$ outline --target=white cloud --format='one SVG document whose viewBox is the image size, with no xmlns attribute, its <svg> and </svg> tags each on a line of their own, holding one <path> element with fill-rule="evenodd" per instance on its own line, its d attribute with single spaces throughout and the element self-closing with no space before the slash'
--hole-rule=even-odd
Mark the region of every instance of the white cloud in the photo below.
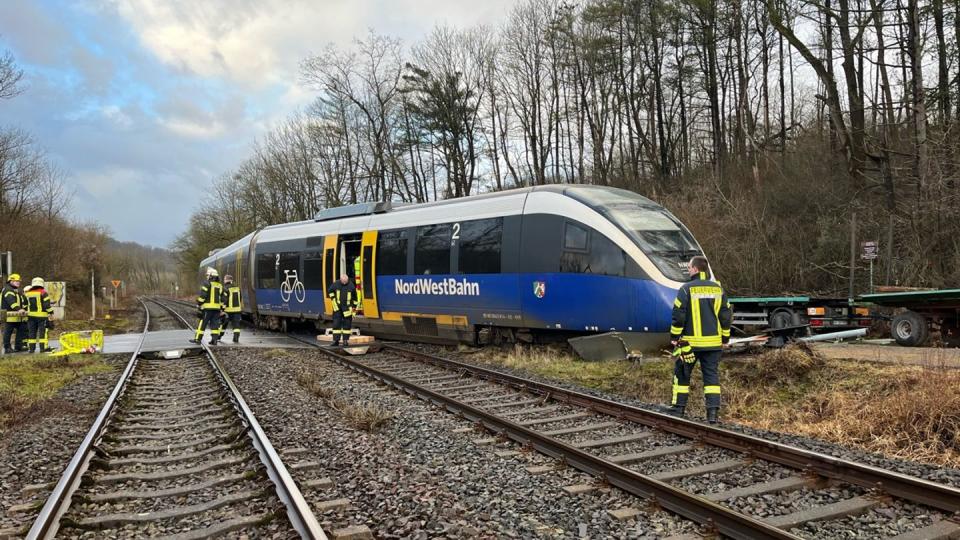
<svg viewBox="0 0 960 540">
<path fill-rule="evenodd" d="M 107 105 L 109 106 L 102 107 L 100 111 L 103 117 L 122 129 L 129 129 L 133 124 L 133 119 L 124 111 L 119 107 L 115 105 Z"/>
<path fill-rule="evenodd" d="M 320 51 L 329 43 L 346 45 L 355 37 L 363 37 L 369 28 L 378 33 L 399 37 L 409 43 L 424 37 L 434 23 L 445 23 L 464 27 L 501 21 L 515 0 L 327 0 L 104 0 L 112 5 L 121 18 L 130 24 L 144 45 L 164 63 L 202 77 L 225 78 L 249 88 L 258 88 L 277 83 L 293 85 L 297 79 L 299 62 L 313 52 Z"/>
<path fill-rule="evenodd" d="M 330 41 L 345 42 L 362 27 L 366 15 L 362 8 L 362 3 L 342 0 L 320 3 L 307 0 L 209 0 L 200 2 L 193 0 L 109 0 L 119 15 L 131 25 L 143 44 L 162 61 L 174 67 L 202 77 L 225 78 L 253 89 L 279 82 L 289 83 L 295 80 L 298 63 L 310 50 Z"/>
</svg>

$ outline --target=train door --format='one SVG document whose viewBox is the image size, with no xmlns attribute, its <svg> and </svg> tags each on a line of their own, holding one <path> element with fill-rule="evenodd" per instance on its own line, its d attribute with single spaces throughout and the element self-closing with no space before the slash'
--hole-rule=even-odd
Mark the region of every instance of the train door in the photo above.
<svg viewBox="0 0 960 540">
<path fill-rule="evenodd" d="M 324 237 L 323 264 L 323 276 L 324 312 L 327 316 L 332 317 L 333 309 L 332 302 L 326 293 L 330 286 L 338 277 L 337 273 L 336 254 L 338 235 L 335 234 Z"/>
<path fill-rule="evenodd" d="M 362 276 L 361 265 L 361 242 L 362 236 L 359 232 L 354 234 L 340 235 L 339 242 L 339 254 L 340 270 L 336 276 L 338 279 L 341 274 L 347 274 L 350 283 L 356 288 L 356 297 L 362 299 L 362 293 L 361 280 Z M 360 309 L 362 315 L 362 303 Z"/>
<path fill-rule="evenodd" d="M 368 318 L 378 318 L 379 314 L 376 296 L 376 263 L 375 259 L 376 253 L 377 231 L 367 231 L 362 234 L 361 249 L 362 272 L 361 279 L 362 288 L 363 312 L 364 316 Z"/>
</svg>

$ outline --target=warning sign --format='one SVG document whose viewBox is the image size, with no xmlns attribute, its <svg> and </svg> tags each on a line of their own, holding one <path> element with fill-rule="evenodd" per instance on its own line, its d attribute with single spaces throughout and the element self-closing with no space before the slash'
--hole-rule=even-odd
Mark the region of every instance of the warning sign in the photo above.
<svg viewBox="0 0 960 540">
<path fill-rule="evenodd" d="M 121 280 L 112 280 L 111 282 L 114 288 L 119 288 L 122 282 Z"/>
</svg>

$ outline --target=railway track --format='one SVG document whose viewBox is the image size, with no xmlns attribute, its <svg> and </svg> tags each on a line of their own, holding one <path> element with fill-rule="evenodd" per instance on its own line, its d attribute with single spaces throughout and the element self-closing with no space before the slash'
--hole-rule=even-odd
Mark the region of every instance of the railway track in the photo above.
<svg viewBox="0 0 960 540">
<path fill-rule="evenodd" d="M 140 299 L 146 320 L 139 344 L 98 416 L 35 520 L 26 538 L 130 538 L 163 537 L 183 540 L 216 536 L 288 538 L 327 538 L 283 463 L 230 378 L 208 348 L 174 359 L 163 359 L 141 352 L 151 331 L 190 325 L 170 307 L 156 299 Z"/>
<path fill-rule="evenodd" d="M 477 440 L 478 444 L 493 444 L 510 440 L 536 450 L 595 476 L 599 483 L 612 484 L 702 524 L 720 534 L 736 538 L 818 538 L 821 531 L 845 531 L 853 538 L 879 538 L 857 520 L 858 515 L 878 510 L 892 521 L 910 522 L 903 534 L 886 535 L 897 540 L 960 538 L 960 489 L 692 421 L 678 418 L 385 343 L 381 353 L 356 358 L 325 347 L 317 347 L 343 367 L 448 409 L 495 435 Z M 571 486 L 571 493 L 589 490 L 596 486 Z M 545 472 L 550 467 L 535 467 L 533 472 Z M 316 347 L 311 339 L 300 340 Z M 807 524 L 818 525 L 812 532 Z"/>
<path fill-rule="evenodd" d="M 393 345 L 384 345 L 381 353 L 356 358 L 318 345 L 333 361 L 360 374 L 447 409 L 493 434 L 474 442 L 491 445 L 512 441 L 557 459 L 557 466 L 568 465 L 594 476 L 599 484 L 613 485 L 699 523 L 709 531 L 734 538 L 820 538 L 824 531 L 840 532 L 839 537 L 876 538 L 856 517 L 871 512 L 897 523 L 898 533 L 886 537 L 901 540 L 960 538 L 960 490 L 902 474 L 631 406 Z M 569 486 L 572 494 L 594 490 L 598 485 Z M 531 473 L 547 473 L 552 466 L 530 468 Z M 620 509 L 625 517 L 641 509 Z M 500 452 L 505 458 L 520 452 Z"/>
</svg>

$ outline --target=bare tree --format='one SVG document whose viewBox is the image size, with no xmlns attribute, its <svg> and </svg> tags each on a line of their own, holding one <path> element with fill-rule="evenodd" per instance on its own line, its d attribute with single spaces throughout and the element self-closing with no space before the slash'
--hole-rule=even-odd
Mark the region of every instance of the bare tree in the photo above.
<svg viewBox="0 0 960 540">
<path fill-rule="evenodd" d="M 9 99 L 20 94 L 23 90 L 17 86 L 23 78 L 23 71 L 17 65 L 13 56 L 10 52 L 5 52 L 0 58 L 0 99 Z"/>
</svg>

